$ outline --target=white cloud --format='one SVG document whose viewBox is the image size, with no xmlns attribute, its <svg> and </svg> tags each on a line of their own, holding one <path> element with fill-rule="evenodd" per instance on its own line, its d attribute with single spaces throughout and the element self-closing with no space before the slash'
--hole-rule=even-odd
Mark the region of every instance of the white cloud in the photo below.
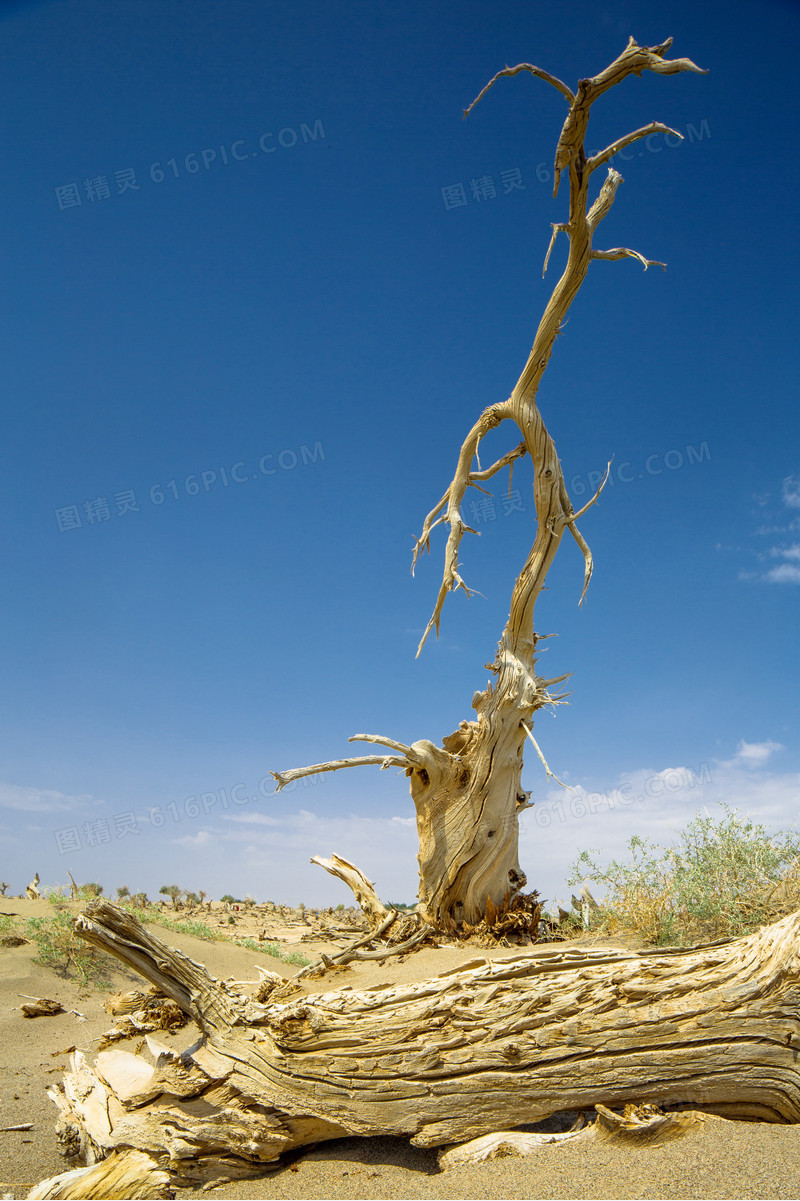
<svg viewBox="0 0 800 1201">
<path fill-rule="evenodd" d="M 764 582 L 777 583 L 800 583 L 800 543 L 795 543 L 786 547 L 771 547 L 768 552 L 770 558 L 781 558 L 788 561 L 768 570 L 761 578 Z"/>
<path fill-rule="evenodd" d="M 171 840 L 177 844 L 183 846 L 189 849 L 193 849 L 206 846 L 215 840 L 213 835 L 208 830 L 201 830 L 194 834 Z"/>
<path fill-rule="evenodd" d="M 759 559 L 778 559 L 783 561 L 767 570 L 751 571 L 745 568 L 739 571 L 738 579 L 775 584 L 800 584 L 800 543 L 796 542 L 788 545 L 774 545 L 757 554 Z M 795 535 L 800 527 L 800 518 L 795 511 L 800 510 L 800 476 L 788 476 L 783 480 L 781 492 L 782 508 L 772 503 L 769 516 L 772 520 L 759 526 L 754 532 L 756 536 L 769 537 Z M 755 498 L 762 506 L 772 499 L 769 492 Z"/>
<path fill-rule="evenodd" d="M 0 782 L 0 807 L 33 813 L 84 810 L 90 805 L 95 806 L 104 802 L 88 796 L 71 796 L 57 791 L 16 785 Z"/>
<path fill-rule="evenodd" d="M 800 544 L 795 544 L 786 548 L 771 548 L 769 554 L 773 557 L 780 557 L 791 560 L 796 560 L 800 561 Z"/>
<path fill-rule="evenodd" d="M 785 563 L 769 570 L 762 578 L 765 582 L 774 583 L 785 583 L 800 584 L 800 565 Z"/>
<path fill-rule="evenodd" d="M 782 487 L 782 498 L 785 505 L 791 508 L 800 508 L 800 477 L 796 476 L 789 476 L 784 479 Z"/>
<path fill-rule="evenodd" d="M 718 761 L 720 767 L 725 768 L 741 765 L 748 767 L 759 767 L 766 763 L 774 752 L 784 749 L 782 744 L 769 740 L 759 743 L 749 743 L 744 740 L 740 740 L 735 755 L 731 760 L 723 761 Z"/>
</svg>

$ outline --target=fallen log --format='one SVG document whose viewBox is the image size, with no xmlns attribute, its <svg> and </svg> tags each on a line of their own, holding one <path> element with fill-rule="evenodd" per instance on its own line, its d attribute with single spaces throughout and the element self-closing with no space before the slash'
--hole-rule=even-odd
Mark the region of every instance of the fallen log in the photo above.
<svg viewBox="0 0 800 1201">
<path fill-rule="evenodd" d="M 79 935 L 131 966 L 181 1007 L 200 1026 L 201 1040 L 179 1055 L 148 1039 L 152 1062 L 126 1052 L 100 1053 L 92 1069 L 78 1052 L 60 1090 L 50 1093 L 61 1110 L 61 1135 L 71 1152 L 90 1165 L 115 1150 L 135 1149 L 147 1153 L 175 1184 L 262 1173 L 290 1149 L 341 1136 L 406 1135 L 418 1146 L 448 1146 L 545 1118 L 557 1111 L 623 1107 L 630 1103 L 701 1109 L 717 1115 L 789 1123 L 800 1121 L 800 911 L 745 938 L 688 949 L 581 950 L 564 943 L 497 960 L 479 959 L 423 982 L 358 990 L 345 988 L 272 1004 L 255 1001 L 154 937 L 128 911 L 98 899 L 75 922 Z"/>
</svg>

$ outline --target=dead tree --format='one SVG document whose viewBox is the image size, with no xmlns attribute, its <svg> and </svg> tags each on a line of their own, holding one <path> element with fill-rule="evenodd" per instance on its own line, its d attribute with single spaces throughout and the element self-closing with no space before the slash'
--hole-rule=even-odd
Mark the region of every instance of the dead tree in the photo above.
<svg viewBox="0 0 800 1201">
<path fill-rule="evenodd" d="M 385 752 L 275 773 L 278 788 L 299 777 L 361 765 L 399 766 L 409 775 L 419 837 L 420 913 L 432 928 L 451 932 L 483 920 L 489 910 L 508 909 L 527 882 L 518 860 L 518 820 L 531 796 L 521 786 L 524 747 L 529 739 L 550 773 L 531 731 L 536 711 L 562 700 L 550 690 L 568 677 L 547 678 L 536 674 L 538 634 L 534 630 L 534 608 L 564 533 L 572 535 L 584 558 L 583 600 L 592 572 L 592 556 L 577 521 L 596 500 L 603 486 L 577 513 L 571 503 L 557 452 L 537 405 L 537 391 L 563 321 L 593 261 L 632 258 L 647 266 L 663 266 L 626 247 L 599 249 L 594 244 L 595 233 L 611 207 L 622 178 L 609 163 L 620 150 L 658 131 L 682 136 L 656 120 L 619 138 L 602 151 L 587 157 L 585 143 L 591 107 L 609 88 L 644 70 L 665 74 L 702 70 L 688 59 L 665 59 L 672 39 L 651 48 L 637 46 L 632 37 L 623 53 L 597 77 L 581 80 L 575 91 L 549 73 L 527 63 L 498 72 L 465 112 L 465 117 L 500 77 L 528 72 L 557 89 L 569 106 L 555 155 L 555 197 L 564 171 L 569 183 L 568 219 L 554 225 L 544 264 L 545 272 L 558 233 L 564 233 L 570 243 L 566 266 L 545 308 L 526 365 L 508 399 L 485 408 L 463 441 L 452 482 L 425 520 L 413 556 L 430 549 L 431 532 L 441 523 L 449 526 L 443 577 L 434 610 L 419 647 L 438 626 L 447 594 L 458 589 L 471 595 L 459 569 L 459 546 L 468 531 L 461 511 L 466 492 L 528 455 L 532 463 L 536 519 L 535 540 L 512 591 L 509 618 L 490 669 L 495 679 L 471 698 L 477 718 L 466 720 L 438 746 L 425 738 L 407 745 L 386 737 L 362 733 L 350 739 L 385 747 Z M 482 438 L 507 421 L 523 439 L 491 466 L 481 470 L 478 454 Z M 605 167 L 606 176 L 594 201 L 589 200 L 594 174 Z"/>
<path fill-rule="evenodd" d="M 78 1052 L 60 1090 L 54 1090 L 65 1149 L 95 1168 L 90 1175 L 39 1188 L 37 1196 L 130 1196 L 134 1177 L 138 1196 L 165 1196 L 170 1186 L 261 1172 L 293 1148 L 346 1135 L 405 1134 L 418 1146 L 456 1145 L 564 1110 L 644 1105 L 620 1119 L 599 1109 L 607 1130 L 646 1136 L 683 1127 L 681 1122 L 652 1112 L 652 1106 L 697 1107 L 722 1116 L 800 1122 L 800 912 L 742 939 L 688 949 L 578 951 L 567 944 L 499 960 L 477 960 L 429 980 L 362 991 L 347 989 L 278 1000 L 279 980 L 266 980 L 251 993 L 212 979 L 204 969 L 151 935 L 127 910 L 98 899 L 76 920 L 79 934 L 135 969 L 198 1023 L 202 1038 L 180 1055 L 148 1037 L 149 1059 L 116 1050 L 102 1052 L 91 1067 Z M 526 882 L 517 862 L 517 818 L 529 801 L 520 786 L 523 749 L 536 711 L 556 700 L 549 690 L 558 682 L 537 676 L 534 606 L 564 532 L 570 531 L 585 557 L 584 593 L 593 563 L 567 492 L 556 450 L 535 401 L 557 332 L 593 260 L 632 257 L 653 264 L 629 248 L 596 249 L 592 241 L 622 179 L 608 163 L 619 149 L 666 127 L 654 121 L 588 158 L 583 148 L 591 105 L 608 88 L 643 69 L 666 74 L 700 70 L 687 59 L 665 60 L 670 43 L 643 49 L 632 42 L 602 74 L 580 82 L 575 92 L 539 68 L 524 63 L 499 75 L 527 71 L 555 87 L 570 105 L 556 153 L 556 191 L 561 171 L 569 173 L 569 220 L 554 226 L 550 249 L 560 231 L 570 240 L 567 264 L 546 308 L 527 364 L 508 401 L 487 408 L 464 440 L 453 481 L 425 522 L 416 550 L 426 549 L 435 525 L 450 525 L 442 585 L 425 637 L 437 627 L 448 591 L 467 588 L 459 573 L 458 549 L 466 527 L 459 512 L 467 489 L 528 454 L 533 462 L 537 528 L 533 545 L 512 592 L 510 616 L 493 665 L 495 681 L 472 699 L 477 719 L 465 722 L 438 747 L 425 739 L 407 745 L 375 735 L 358 735 L 386 752 L 276 774 L 279 785 L 301 776 L 365 763 L 406 768 L 418 817 L 422 915 L 433 928 L 453 929 L 501 908 Z M 335 856 L 321 864 L 350 883 L 377 933 L 398 923 L 356 867 Z M 482 437 L 507 420 L 523 434 L 521 443 L 488 469 L 473 466 Z M 589 179 L 600 166 L 609 168 L 595 201 L 589 202 Z M 467 1157 L 492 1153 L 484 1146 L 465 1150 Z M 520 1142 L 503 1135 L 495 1146 Z"/>
<path fill-rule="evenodd" d="M 502 959 L 476 960 L 429 980 L 363 990 L 348 988 L 270 1003 L 269 984 L 250 996 L 245 986 L 219 983 L 200 966 L 149 933 L 128 910 L 98 899 L 77 920 L 78 934 L 112 954 L 177 1003 L 200 1027 L 202 1039 L 179 1055 L 147 1034 L 148 1057 L 114 1049 L 101 1052 L 91 1067 L 78 1051 L 60 1089 L 50 1091 L 60 1110 L 60 1135 L 65 1151 L 89 1165 L 111 1159 L 71 1192 L 41 1190 L 36 1196 L 163 1196 L 161 1191 L 112 1192 L 106 1175 L 135 1170 L 155 1183 L 180 1185 L 262 1173 L 293 1148 L 344 1136 L 403 1135 L 422 1147 L 457 1145 L 559 1112 L 638 1105 L 632 1128 L 646 1135 L 677 1129 L 652 1107 L 698 1108 L 716 1115 L 788 1123 L 800 1122 L 800 912 L 742 939 L 688 949 L 580 950 L 567 943 Z M 443 1165 L 492 1153 L 484 1143 L 443 1159 Z M 509 1144 L 506 1134 L 491 1145 Z"/>
</svg>

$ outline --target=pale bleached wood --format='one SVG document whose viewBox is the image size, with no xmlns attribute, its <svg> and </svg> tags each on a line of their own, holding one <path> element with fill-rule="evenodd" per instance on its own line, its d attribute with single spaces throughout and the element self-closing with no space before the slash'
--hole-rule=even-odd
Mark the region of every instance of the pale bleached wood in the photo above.
<svg viewBox="0 0 800 1201">
<path fill-rule="evenodd" d="M 465 112 L 465 117 L 501 78 L 526 73 L 553 86 L 569 105 L 555 153 L 554 195 L 565 172 L 569 182 L 568 219 L 553 224 L 546 268 L 558 233 L 565 233 L 569 246 L 565 267 L 545 307 L 525 365 L 509 397 L 484 409 L 464 438 L 450 485 L 424 522 L 413 553 L 412 571 L 438 525 L 448 525 L 441 582 L 417 655 L 432 632 L 438 633 L 445 600 L 455 590 L 471 597 L 477 590 L 465 580 L 458 554 L 465 534 L 475 533 L 462 514 L 467 490 L 526 455 L 532 463 L 535 516 L 534 541 L 512 591 L 509 618 L 492 665 L 493 680 L 471 699 L 476 718 L 465 722 L 438 747 L 426 739 L 407 745 L 363 735 L 390 748 L 390 756 L 335 761 L 274 774 L 279 786 L 301 776 L 367 763 L 405 768 L 417 817 L 421 916 L 434 930 L 463 934 L 522 892 L 527 882 L 518 858 L 519 816 L 529 801 L 521 785 L 524 747 L 536 713 L 565 699 L 549 689 L 566 676 L 550 680 L 538 675 L 534 609 L 565 531 L 569 531 L 584 557 L 582 604 L 594 568 L 590 548 L 577 523 L 602 490 L 575 513 L 556 448 L 537 406 L 538 387 L 572 304 L 593 261 L 634 258 L 645 267 L 663 264 L 629 248 L 594 249 L 592 239 L 613 205 L 622 177 L 609 163 L 617 152 L 653 133 L 675 132 L 656 120 L 622 136 L 594 155 L 587 156 L 585 142 L 592 105 L 611 87 L 646 70 L 660 75 L 702 71 L 691 59 L 665 59 L 672 40 L 644 48 L 631 39 L 622 54 L 596 76 L 580 80 L 575 91 L 543 69 L 527 62 L 499 71 Z M 482 439 L 508 421 L 523 441 L 483 472 L 478 453 Z M 596 197 L 589 195 L 595 170 L 608 169 Z"/>
<path fill-rule="evenodd" d="M 638 1147 L 671 1140 L 691 1132 L 704 1132 L 711 1124 L 724 1124 L 731 1128 L 732 1124 L 726 1119 L 693 1111 L 664 1113 L 654 1106 L 626 1106 L 624 1114 L 617 1114 L 601 1104 L 597 1105 L 597 1120 L 579 1129 L 550 1133 L 531 1133 L 516 1131 L 496 1132 L 441 1151 L 437 1158 L 440 1169 L 444 1171 L 485 1162 L 498 1157 L 525 1157 L 539 1153 L 544 1146 L 564 1142 L 583 1143 L 616 1142 Z M 731 1129 L 731 1138 L 736 1133 Z"/>
<path fill-rule="evenodd" d="M 351 862 L 335 854 L 328 859 L 318 856 L 313 856 L 310 861 L 343 881 L 352 890 L 359 905 L 367 917 L 373 929 L 385 922 L 391 916 L 391 912 L 380 900 L 375 890 L 374 884 Z"/>
<path fill-rule="evenodd" d="M 113 1201 L 130 1198 L 161 1199 L 173 1197 L 169 1173 L 160 1169 L 152 1158 L 141 1151 L 129 1150 L 119 1153 L 114 1151 L 103 1161 L 91 1167 L 76 1169 L 41 1182 L 28 1195 L 28 1201 L 69 1201 L 76 1198 L 85 1201 Z"/>
<path fill-rule="evenodd" d="M 88 1163 L 126 1147 L 144 1151 L 178 1183 L 257 1174 L 293 1148 L 346 1135 L 403 1135 L 419 1146 L 451 1146 L 548 1117 L 555 1112 L 597 1110 L 609 1130 L 678 1130 L 680 1123 L 651 1114 L 619 1118 L 602 1110 L 634 1105 L 693 1107 L 716 1114 L 778 1122 L 800 1122 L 800 911 L 746 938 L 689 949 L 581 950 L 567 943 L 495 960 L 478 959 L 425 981 L 361 990 L 351 988 L 300 996 L 282 1003 L 259 1003 L 210 977 L 204 969 L 153 937 L 130 913 L 104 901 L 96 901 L 77 920 L 76 930 L 93 945 L 108 951 L 187 1007 L 204 1032 L 200 1042 L 166 1065 L 163 1046 L 153 1041 L 154 1063 L 135 1069 L 123 1057 L 99 1058 L 93 1068 L 77 1051 L 61 1088 L 50 1092 L 61 1112 L 62 1139 Z M 162 1092 L 151 1096 L 160 1069 Z"/>
</svg>

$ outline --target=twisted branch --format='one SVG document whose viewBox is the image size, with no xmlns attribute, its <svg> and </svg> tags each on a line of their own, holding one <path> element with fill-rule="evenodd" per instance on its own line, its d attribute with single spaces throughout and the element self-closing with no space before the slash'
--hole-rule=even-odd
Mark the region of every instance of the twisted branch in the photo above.
<svg viewBox="0 0 800 1201">
<path fill-rule="evenodd" d="M 460 588 L 471 594 L 458 571 L 458 549 L 463 535 L 470 530 L 461 517 L 460 504 L 470 480 L 469 469 L 488 413 L 498 412 L 515 420 L 523 435 L 523 444 L 534 465 L 538 534 L 515 588 L 511 609 L 511 641 L 530 634 L 525 628 L 532 619 L 533 607 L 564 529 L 568 527 L 584 556 L 585 568 L 581 605 L 592 573 L 592 557 L 587 543 L 575 525 L 578 515 L 573 512 L 556 451 L 535 404 L 538 386 L 567 313 L 593 259 L 636 258 L 645 267 L 664 264 L 623 247 L 605 251 L 592 249 L 593 233 L 612 207 L 622 176 L 611 166 L 594 202 L 589 206 L 587 188 L 590 174 L 629 144 L 656 132 L 678 133 L 660 122 L 653 122 L 621 137 L 600 153 L 587 158 L 583 147 L 592 105 L 604 92 L 630 75 L 649 70 L 665 75 L 684 71 L 703 72 L 689 59 L 665 60 L 672 38 L 654 47 L 639 47 L 632 37 L 623 53 L 595 78 L 581 80 L 574 93 L 557 78 L 528 63 L 497 72 L 465 112 L 465 117 L 500 78 L 525 71 L 553 85 L 571 105 L 558 142 L 555 159 L 555 196 L 561 171 L 570 169 L 569 220 L 552 224 L 552 234 L 543 265 L 545 274 L 558 233 L 566 232 L 570 245 L 567 265 L 546 306 L 527 363 L 506 405 L 488 409 L 464 440 L 453 481 L 436 508 L 427 517 L 414 552 L 414 567 L 421 549 L 430 550 L 430 534 L 438 524 L 450 524 L 442 581 L 432 614 L 419 645 L 418 656 L 432 629 L 438 633 L 442 610 L 447 594 Z M 602 485 L 581 514 L 597 499 L 608 476 L 608 471 Z"/>
</svg>

